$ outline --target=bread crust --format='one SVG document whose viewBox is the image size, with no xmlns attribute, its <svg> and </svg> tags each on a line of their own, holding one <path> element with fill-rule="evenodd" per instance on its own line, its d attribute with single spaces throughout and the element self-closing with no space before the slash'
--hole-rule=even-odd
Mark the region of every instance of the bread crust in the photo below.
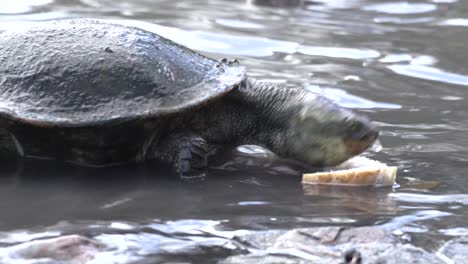
<svg viewBox="0 0 468 264">
<path fill-rule="evenodd" d="M 338 185 L 374 186 L 392 186 L 395 182 L 397 167 L 389 166 L 383 163 L 363 157 L 356 157 L 336 167 L 337 170 L 332 171 L 303 174 L 302 182 L 305 184 Z"/>
</svg>

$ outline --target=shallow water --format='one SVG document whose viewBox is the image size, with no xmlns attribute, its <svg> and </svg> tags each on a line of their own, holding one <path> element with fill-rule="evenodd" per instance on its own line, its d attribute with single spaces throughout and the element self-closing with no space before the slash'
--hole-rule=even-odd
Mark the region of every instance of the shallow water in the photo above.
<svg viewBox="0 0 468 264">
<path fill-rule="evenodd" d="M 220 236 L 230 237 L 233 230 L 266 230 L 329 225 L 389 225 L 411 235 L 415 243 L 429 249 L 434 248 L 450 237 L 468 233 L 468 74 L 468 2 L 460 0 L 390 1 L 329 0 L 307 1 L 303 5 L 275 7 L 253 3 L 269 1 L 241 1 L 69 0 L 0 1 L 0 29 L 19 25 L 24 22 L 69 18 L 92 18 L 107 19 L 137 26 L 158 33 L 205 54 L 217 58 L 238 58 L 241 63 L 248 66 L 250 75 L 259 79 L 277 82 L 318 92 L 344 106 L 366 114 L 374 120 L 382 131 L 383 151 L 369 156 L 399 167 L 398 183 L 402 186 L 396 189 L 317 188 L 300 185 L 300 169 L 267 153 L 252 147 L 242 148 L 229 162 L 218 168 L 213 168 L 207 180 L 196 184 L 181 183 L 159 167 L 149 166 L 114 168 L 105 170 L 83 169 L 51 163 L 26 162 L 2 167 L 0 173 L 0 244 L 8 245 L 63 233 L 80 233 L 121 246 L 112 253 L 126 261 L 146 250 L 161 260 L 168 258 L 164 252 L 181 250 L 187 253 L 185 260 L 216 259 L 234 252 L 215 250 Z M 206 252 L 191 252 L 192 243 L 206 243 Z M 139 253 L 131 251 L 131 243 L 140 244 Z M 211 231 L 192 236 L 199 229 Z"/>
</svg>

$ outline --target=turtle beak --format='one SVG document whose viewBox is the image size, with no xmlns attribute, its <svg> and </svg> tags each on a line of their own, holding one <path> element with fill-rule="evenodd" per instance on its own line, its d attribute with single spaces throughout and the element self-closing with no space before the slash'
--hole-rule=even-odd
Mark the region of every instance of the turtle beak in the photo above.
<svg viewBox="0 0 468 264">
<path fill-rule="evenodd" d="M 377 139 L 379 135 L 379 131 L 375 129 L 371 129 L 363 133 L 362 132 L 354 133 L 351 135 L 343 139 L 343 142 L 346 147 L 347 151 L 350 155 L 355 156 L 360 154 L 372 146 Z"/>
</svg>

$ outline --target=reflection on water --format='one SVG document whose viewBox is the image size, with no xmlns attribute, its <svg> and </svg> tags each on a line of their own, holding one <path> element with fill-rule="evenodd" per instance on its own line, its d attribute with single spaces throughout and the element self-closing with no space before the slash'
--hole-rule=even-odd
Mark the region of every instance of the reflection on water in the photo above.
<svg viewBox="0 0 468 264">
<path fill-rule="evenodd" d="M 326 186 L 304 185 L 303 190 L 305 195 L 305 199 L 311 203 L 307 206 L 316 207 L 322 206 L 324 210 L 319 210 L 317 213 L 321 214 L 330 211 L 339 215 L 343 214 L 344 211 L 349 215 L 386 214 L 393 215 L 397 214 L 398 208 L 398 203 L 388 195 L 393 192 L 393 188 L 354 187 L 350 188 L 339 186 L 334 187 Z"/>
<path fill-rule="evenodd" d="M 310 169 L 290 161 L 285 161 L 264 150 L 251 146 L 241 147 L 223 165 L 213 168 L 207 181 L 192 184 L 182 183 L 172 177 L 167 169 L 149 164 L 136 167 L 121 167 L 102 170 L 78 168 L 62 164 L 28 162 L 0 166 L 0 243 L 7 245 L 60 234 L 78 233 L 96 237 L 108 243 L 115 243 L 114 256 L 135 257 L 139 251 L 149 255 L 171 250 L 190 252 L 194 244 L 200 243 L 212 249 L 227 241 L 220 238 L 245 230 L 286 229 L 305 226 L 342 225 L 386 225 L 410 233 L 413 237 L 430 236 L 433 242 L 465 233 L 468 228 L 468 162 L 468 103 L 467 33 L 468 2 L 452 0 L 414 1 L 296 1 L 287 7 L 261 4 L 239 0 L 235 1 L 101 0 L 43 0 L 39 1 L 0 1 L 0 29 L 11 28 L 25 22 L 70 18 L 97 18 L 136 26 L 165 36 L 215 58 L 235 57 L 248 67 L 250 76 L 283 84 L 289 87 L 301 87 L 326 96 L 342 106 L 356 109 L 370 116 L 382 130 L 383 151 L 369 156 L 400 167 L 398 179 L 401 189 L 326 188 L 300 185 L 300 173 Z M 221 253 L 206 251 L 204 257 L 233 254 L 239 248 L 224 246 Z"/>
<path fill-rule="evenodd" d="M 365 98 L 352 95 L 343 90 L 335 88 L 322 87 L 318 86 L 308 86 L 306 89 L 312 92 L 319 94 L 333 101 L 342 107 L 359 109 L 360 108 L 364 109 L 369 108 L 377 108 L 398 109 L 402 107 L 400 105 L 382 102 L 376 102 Z"/>
<path fill-rule="evenodd" d="M 389 14 L 415 14 L 431 12 L 437 9 L 437 7 L 435 4 L 423 3 L 418 3 L 398 2 L 389 3 L 375 4 L 364 6 L 363 10 Z"/>
<path fill-rule="evenodd" d="M 430 204 L 441 204 L 468 205 L 468 195 L 466 194 L 437 195 L 419 194 L 413 193 L 398 193 L 391 196 L 397 200 L 407 202 L 429 203 Z"/>
<path fill-rule="evenodd" d="M 400 65 L 396 64 L 388 67 L 388 68 L 398 74 L 399 74 L 422 79 L 442 82 L 446 83 L 464 85 L 468 85 L 468 76 L 452 73 L 446 72 L 436 68 L 426 66 L 418 65 Z"/>
</svg>

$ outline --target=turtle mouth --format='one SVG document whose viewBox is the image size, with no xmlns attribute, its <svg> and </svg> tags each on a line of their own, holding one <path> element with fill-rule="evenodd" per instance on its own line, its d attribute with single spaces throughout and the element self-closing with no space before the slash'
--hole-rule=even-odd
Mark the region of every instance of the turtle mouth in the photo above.
<svg viewBox="0 0 468 264">
<path fill-rule="evenodd" d="M 343 142 L 345 146 L 347 151 L 350 155 L 355 156 L 360 154 L 372 146 L 377 139 L 379 135 L 379 131 L 370 131 L 359 138 L 351 137 L 350 137 L 343 139 Z"/>
</svg>

